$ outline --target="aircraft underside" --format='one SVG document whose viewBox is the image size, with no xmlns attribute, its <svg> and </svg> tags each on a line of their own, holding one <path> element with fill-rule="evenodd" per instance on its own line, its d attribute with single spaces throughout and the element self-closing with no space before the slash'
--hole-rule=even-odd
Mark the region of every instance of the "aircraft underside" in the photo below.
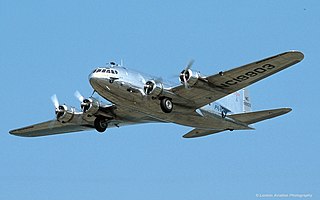
<svg viewBox="0 0 320 200">
<path fill-rule="evenodd" d="M 10 131 L 14 135 L 30 137 L 42 136 L 95 129 L 99 132 L 104 132 L 107 128 L 146 123 L 172 123 L 192 127 L 191 131 L 183 136 L 187 138 L 199 137 L 216 133 L 227 130 L 242 130 L 253 129 L 250 124 L 279 116 L 290 112 L 291 108 L 283 108 L 252 112 L 250 99 L 247 92 L 246 87 L 293 65 L 301 61 L 305 56 L 299 51 L 290 51 L 223 72 L 208 76 L 204 76 L 191 68 L 192 62 L 180 73 L 179 78 L 181 84 L 174 86 L 168 85 L 160 79 L 127 69 L 112 62 L 109 66 L 96 68 L 89 76 L 89 80 L 92 87 L 97 93 L 113 104 L 104 104 L 93 97 L 85 98 L 77 91 L 76 95 L 81 103 L 81 111 L 77 111 L 74 107 L 70 107 L 64 104 L 60 104 L 55 94 L 52 98 L 55 108 L 56 119 Z M 225 100 L 225 104 L 220 103 Z"/>
</svg>

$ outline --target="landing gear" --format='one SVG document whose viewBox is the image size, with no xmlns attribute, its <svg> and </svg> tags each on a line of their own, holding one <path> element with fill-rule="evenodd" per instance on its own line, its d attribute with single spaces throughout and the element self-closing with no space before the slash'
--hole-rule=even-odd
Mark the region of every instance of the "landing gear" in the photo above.
<svg viewBox="0 0 320 200">
<path fill-rule="evenodd" d="M 226 117 L 227 113 L 224 111 L 221 112 L 221 117 L 224 118 Z"/>
<path fill-rule="evenodd" d="M 101 133 L 103 132 L 107 129 L 108 125 L 108 123 L 106 119 L 101 117 L 97 117 L 94 122 L 94 126 L 97 131 Z"/>
<path fill-rule="evenodd" d="M 160 106 L 163 112 L 168 113 L 170 113 L 171 112 L 173 108 L 173 104 L 171 100 L 172 99 L 170 99 L 166 97 L 160 100 Z"/>
</svg>

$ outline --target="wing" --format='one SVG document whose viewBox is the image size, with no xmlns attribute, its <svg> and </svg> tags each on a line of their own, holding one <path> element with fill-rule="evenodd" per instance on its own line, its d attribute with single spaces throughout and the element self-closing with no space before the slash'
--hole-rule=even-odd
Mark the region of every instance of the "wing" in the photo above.
<svg viewBox="0 0 320 200">
<path fill-rule="evenodd" d="M 210 76 L 206 77 L 200 77 L 195 84 L 190 88 L 185 88 L 185 86 L 181 85 L 171 89 L 170 92 L 174 93 L 177 97 L 176 102 L 182 102 L 181 99 L 189 100 L 189 105 L 184 105 L 189 107 L 198 108 L 224 97 L 256 82 L 274 74 L 295 64 L 301 61 L 304 57 L 303 53 L 296 51 L 290 51 L 292 52 L 287 52 L 277 55 L 255 62 L 236 68 Z M 175 100 L 173 97 L 173 103 Z"/>
<path fill-rule="evenodd" d="M 13 130 L 12 129 L 9 133 L 17 136 L 30 137 L 44 136 L 49 135 L 60 134 L 64 133 L 75 132 L 93 129 L 95 127 L 93 127 L 86 123 L 82 124 L 80 124 L 62 123 L 56 120 L 53 120 L 45 122 L 29 126 Z"/>
<path fill-rule="evenodd" d="M 145 123 L 152 122 L 156 122 L 160 121 L 142 113 L 133 112 L 132 110 L 123 108 L 117 108 L 117 110 L 115 106 L 108 106 L 104 107 L 100 107 L 99 110 L 100 115 L 92 116 L 85 114 L 82 112 L 75 112 L 68 122 L 63 123 L 57 120 L 53 120 L 40 123 L 9 131 L 9 133 L 17 136 L 28 137 L 34 137 L 51 135 L 68 133 L 72 132 L 76 132 L 95 129 L 94 125 L 94 121 L 97 117 L 102 116 L 106 116 L 111 117 L 114 115 L 117 117 L 110 118 L 108 121 L 108 128 L 130 125 L 135 124 Z"/>
</svg>

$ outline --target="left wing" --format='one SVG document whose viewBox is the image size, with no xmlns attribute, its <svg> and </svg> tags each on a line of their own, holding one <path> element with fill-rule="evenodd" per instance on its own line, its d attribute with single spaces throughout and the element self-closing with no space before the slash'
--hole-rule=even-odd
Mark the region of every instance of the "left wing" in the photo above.
<svg viewBox="0 0 320 200">
<path fill-rule="evenodd" d="M 184 99 L 189 101 L 188 105 L 183 105 L 188 107 L 197 108 L 201 107 L 226 96 L 254 83 L 267 77 L 272 75 L 297 63 L 301 61 L 304 57 L 303 53 L 296 51 L 290 51 L 292 52 L 287 52 L 277 55 L 255 62 L 236 68 L 210 76 L 206 77 L 199 77 L 197 81 L 191 88 L 187 88 L 183 85 L 178 86 L 171 89 L 170 92 L 175 94 L 177 99 L 172 98 L 174 103 L 181 101 L 180 99 Z"/>
</svg>

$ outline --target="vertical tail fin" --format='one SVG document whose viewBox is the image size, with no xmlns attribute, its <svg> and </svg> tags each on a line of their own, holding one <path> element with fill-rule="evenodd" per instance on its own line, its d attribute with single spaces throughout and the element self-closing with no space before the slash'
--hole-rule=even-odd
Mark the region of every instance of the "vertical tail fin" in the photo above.
<svg viewBox="0 0 320 200">
<path fill-rule="evenodd" d="M 242 89 L 243 91 L 243 111 L 244 113 L 249 112 L 253 111 L 252 110 L 251 99 L 249 95 L 249 92 L 247 88 Z"/>
<path fill-rule="evenodd" d="M 240 113 L 244 113 L 251 112 L 252 110 L 251 106 L 252 106 L 250 98 L 248 89 L 246 88 L 244 88 L 221 99 L 217 101 L 220 105 L 231 112 L 235 114 Z"/>
</svg>

